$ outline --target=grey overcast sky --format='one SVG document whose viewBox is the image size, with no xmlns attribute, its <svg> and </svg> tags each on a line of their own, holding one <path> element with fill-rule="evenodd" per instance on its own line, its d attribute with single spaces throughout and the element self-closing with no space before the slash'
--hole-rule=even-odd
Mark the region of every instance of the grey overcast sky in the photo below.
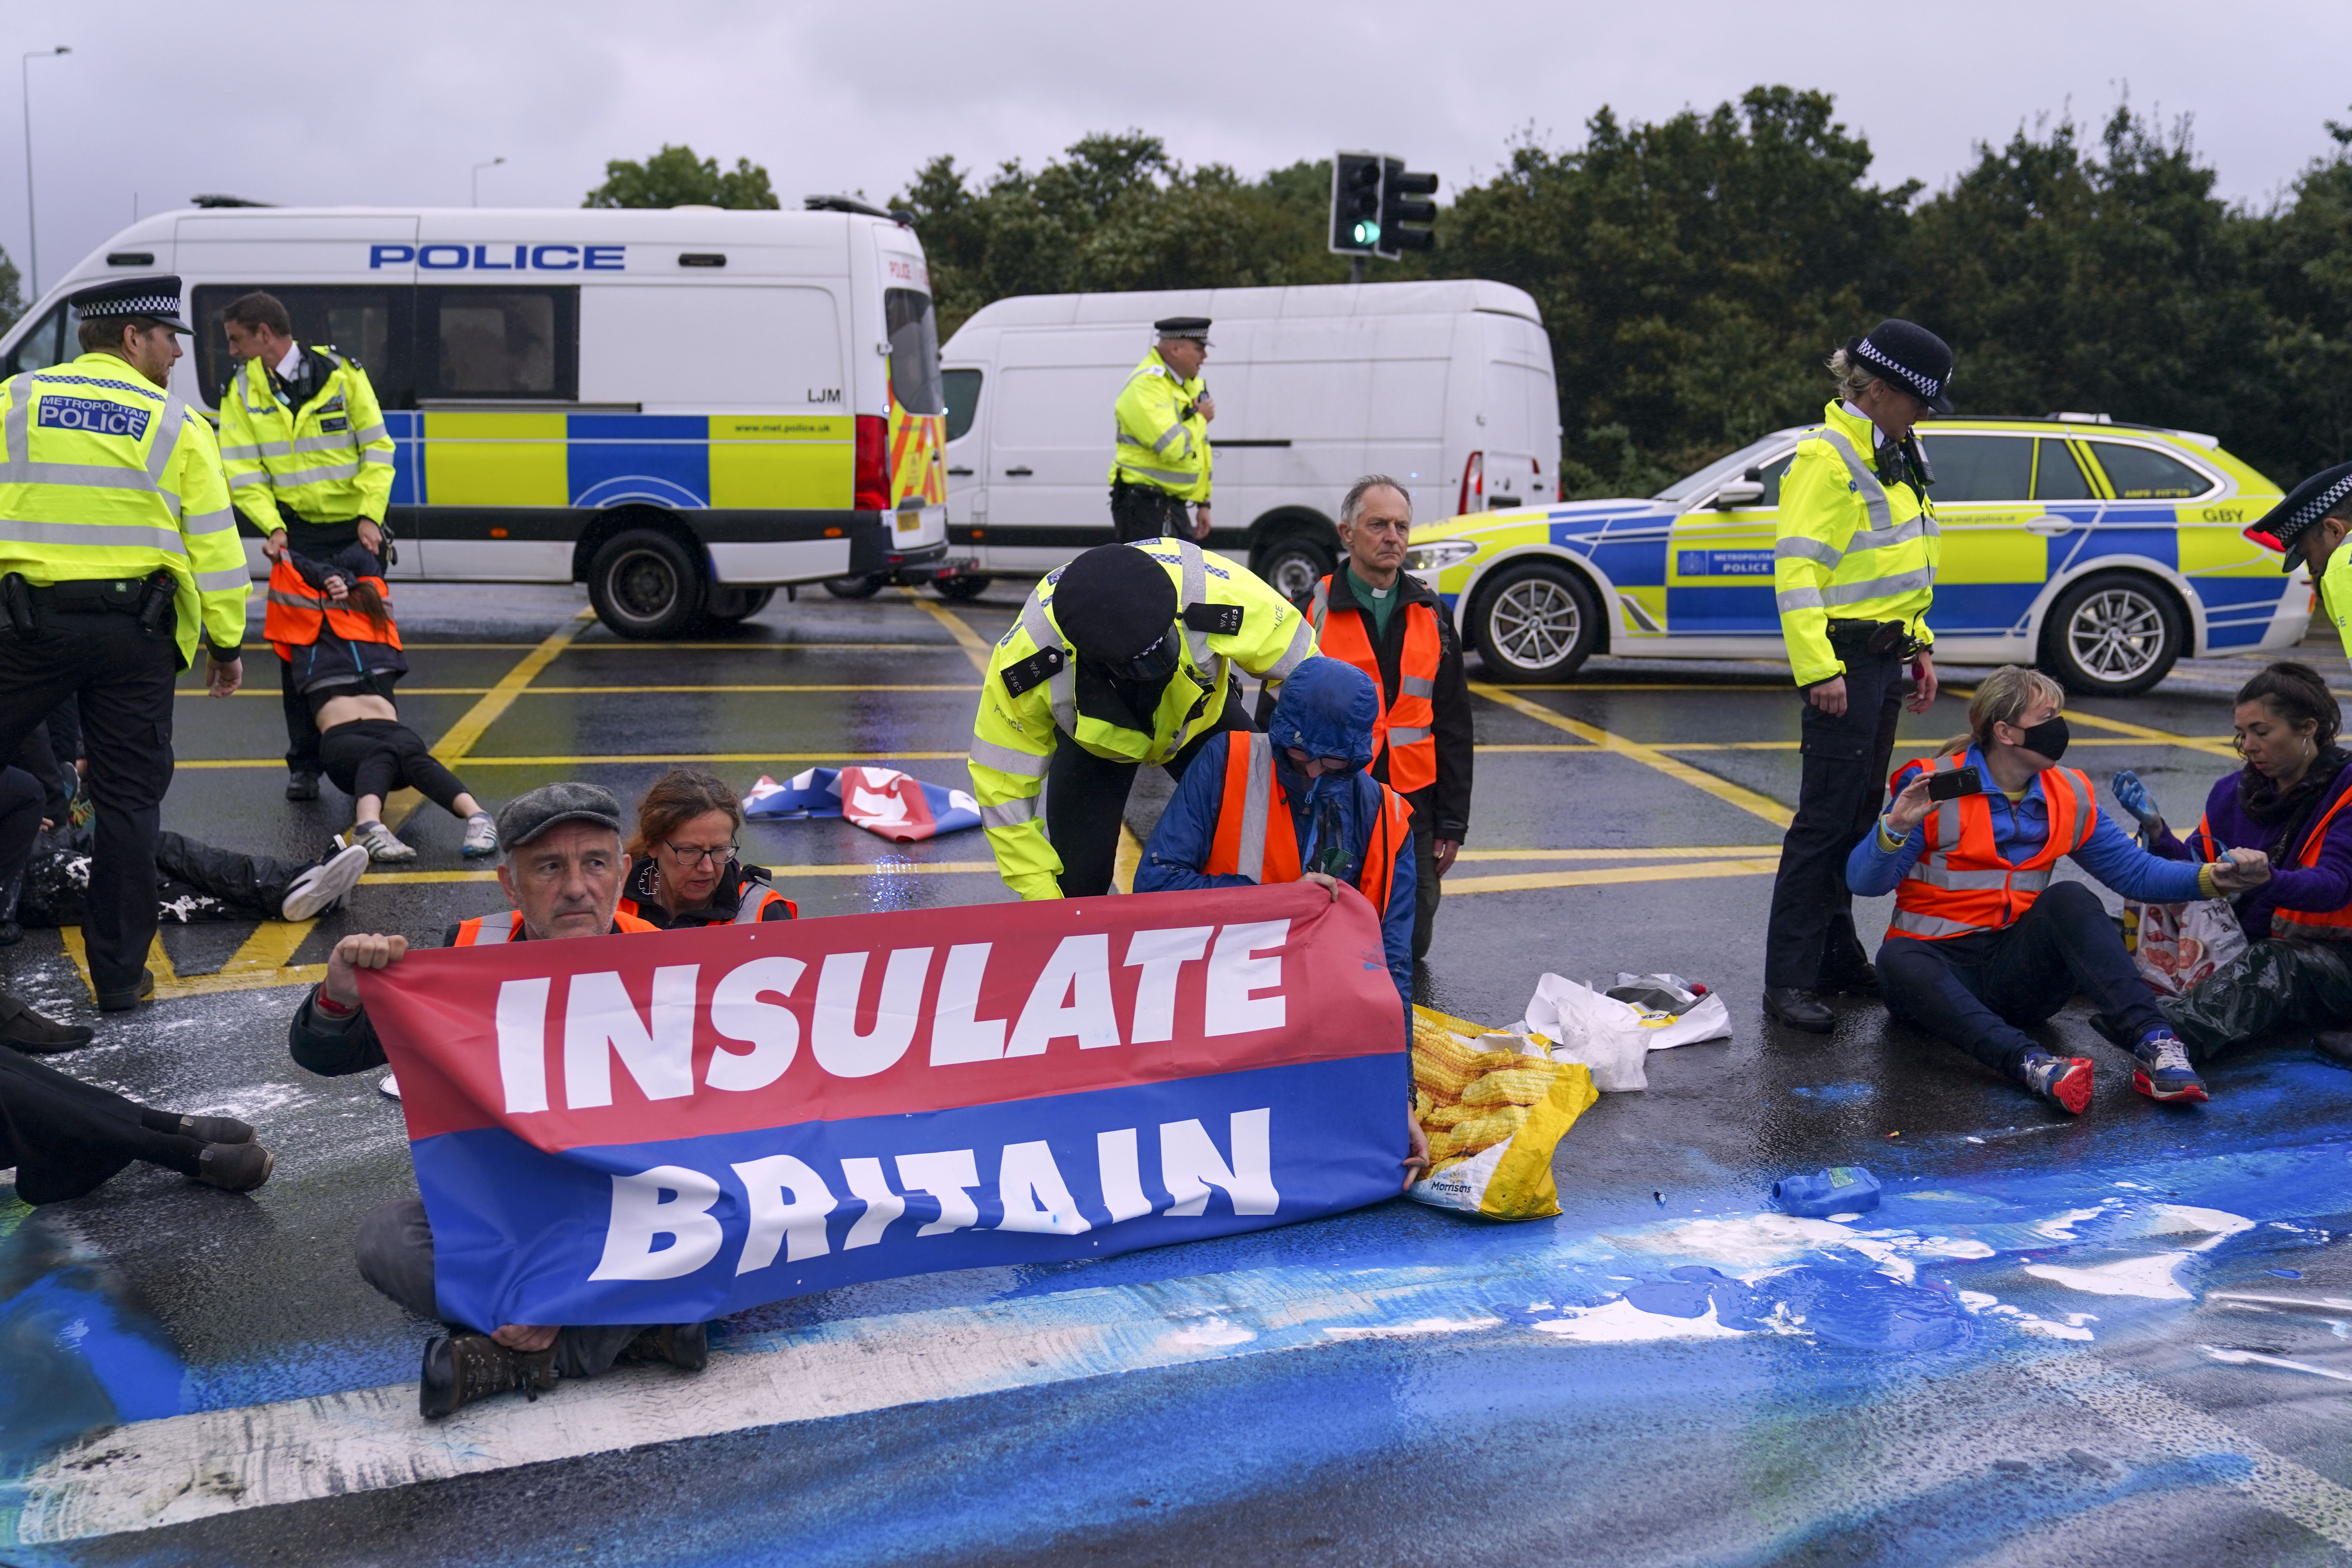
<svg viewBox="0 0 2352 1568">
<path fill-rule="evenodd" d="M 1876 152 L 1875 177 L 1943 184 L 1983 142 L 2067 108 L 2094 129 L 2126 89 L 2139 108 L 2193 118 L 2195 139 L 2231 199 L 2266 203 L 2330 144 L 2322 122 L 2352 118 L 2352 82 L 2327 63 L 2352 58 L 2352 6 L 2342 0 L 2239 0 L 1844 5 L 1738 0 L 1362 1 L 1176 0 L 1136 9 L 1067 0 L 732 5 L 699 0 L 418 0 L 386 6 L 342 0 L 115 0 L 106 6 L 8 6 L 15 53 L 69 45 L 72 54 L 30 61 L 33 153 L 44 285 L 131 219 L 215 190 L 285 204 L 467 204 L 472 164 L 503 155 L 479 176 L 482 205 L 576 206 L 612 157 L 643 158 L 666 141 L 765 164 L 787 203 L 808 192 L 857 190 L 887 198 L 925 158 L 944 151 L 980 172 L 1015 155 L 1034 165 L 1088 131 L 1144 128 L 1187 163 L 1225 162 L 1248 175 L 1342 147 L 1370 146 L 1442 174 L 1447 192 L 1495 171 L 1518 131 L 1570 147 L 1601 104 L 1632 120 L 1711 106 L 1760 82 L 1827 89 Z M 23 265 L 26 220 L 21 143 L 0 157 L 0 244 Z M 0 120 L 0 143 L 21 136 L 13 114 Z"/>
</svg>

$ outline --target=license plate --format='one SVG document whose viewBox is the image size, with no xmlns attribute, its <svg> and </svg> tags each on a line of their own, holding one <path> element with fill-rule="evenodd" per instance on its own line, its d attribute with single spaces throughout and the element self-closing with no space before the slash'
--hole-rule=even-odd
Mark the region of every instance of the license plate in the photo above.
<svg viewBox="0 0 2352 1568">
<path fill-rule="evenodd" d="M 922 527 L 922 512 L 916 510 L 902 510 L 896 514 L 896 531 L 900 533 L 919 532 Z"/>
</svg>

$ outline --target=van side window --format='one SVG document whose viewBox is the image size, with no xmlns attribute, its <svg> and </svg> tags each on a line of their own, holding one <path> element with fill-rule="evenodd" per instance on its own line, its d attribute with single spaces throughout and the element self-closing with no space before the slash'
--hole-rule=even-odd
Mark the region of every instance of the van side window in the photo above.
<svg viewBox="0 0 2352 1568">
<path fill-rule="evenodd" d="M 67 307 L 60 303 L 32 328 L 0 364 L 0 373 L 8 375 L 47 368 L 79 355 L 78 341 L 69 345 L 66 331 Z"/>
<path fill-rule="evenodd" d="M 2038 440 L 2034 495 L 2036 500 L 2078 500 L 2094 499 L 2089 484 L 2064 440 L 2045 437 Z"/>
<path fill-rule="evenodd" d="M 886 326 L 890 345 L 890 379 L 893 396 L 902 409 L 914 414 L 937 415 L 945 409 L 932 302 L 929 295 L 913 289 L 893 289 L 885 290 Z"/>
<path fill-rule="evenodd" d="M 2191 467 L 2150 448 L 2109 442 L 2094 442 L 2090 446 L 2105 472 L 2117 500 L 2130 500 L 2185 499 L 2201 495 L 2213 488 L 2212 481 Z"/>
<path fill-rule="evenodd" d="M 1936 503 L 2024 501 L 2032 495 L 2033 441 L 2029 437 L 1957 435 L 1929 435 L 1921 445 L 1936 478 L 1930 494 Z"/>
<path fill-rule="evenodd" d="M 418 396 L 434 398 L 533 399 L 576 401 L 578 381 L 578 297 L 576 288 L 519 289 L 448 287 L 418 289 Z"/>
<path fill-rule="evenodd" d="M 983 373 L 978 369 L 958 368 L 942 372 L 943 391 L 946 403 L 945 440 L 950 443 L 961 439 L 971 429 L 975 420 L 983 380 Z"/>
<path fill-rule="evenodd" d="M 296 341 L 306 346 L 328 345 L 360 361 L 382 405 L 390 409 L 414 407 L 414 381 L 410 351 L 411 290 L 404 288 L 330 287 L 242 283 L 199 286 L 194 296 L 196 334 L 192 343 L 196 358 L 199 387 L 208 399 L 215 399 L 237 367 L 227 349 L 224 322 L 226 309 L 232 301 L 257 289 L 268 291 L 287 307 Z"/>
</svg>

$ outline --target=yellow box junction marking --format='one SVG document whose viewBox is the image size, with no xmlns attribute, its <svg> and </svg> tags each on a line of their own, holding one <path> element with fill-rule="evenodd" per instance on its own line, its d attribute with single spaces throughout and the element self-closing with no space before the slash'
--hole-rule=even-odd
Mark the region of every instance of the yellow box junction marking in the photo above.
<svg viewBox="0 0 2352 1568">
<path fill-rule="evenodd" d="M 1470 691 L 1544 724 L 1569 732 L 1600 749 L 1636 761 L 1680 782 L 1785 829 L 1792 819 L 1792 812 L 1769 798 L 1675 759 L 1656 746 L 1628 741 L 1597 726 L 1561 714 L 1489 682 L 1468 682 Z"/>
</svg>

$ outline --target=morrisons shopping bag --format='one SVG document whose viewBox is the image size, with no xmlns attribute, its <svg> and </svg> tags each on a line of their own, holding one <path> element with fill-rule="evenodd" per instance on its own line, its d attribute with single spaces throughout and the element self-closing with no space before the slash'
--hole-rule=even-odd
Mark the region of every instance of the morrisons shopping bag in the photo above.
<svg viewBox="0 0 2352 1568">
<path fill-rule="evenodd" d="M 2124 910 L 2124 937 L 2141 977 L 2159 994 L 2180 995 L 2247 951 L 2249 943 L 2227 899 L 2217 898 L 2173 904 L 2147 904 L 2126 900 Z"/>
<path fill-rule="evenodd" d="M 1550 1164 L 1556 1145 L 1580 1115 L 1597 1100 L 1590 1069 L 1582 1064 L 1554 1062 L 1548 1054 L 1549 1042 L 1526 1032 L 1496 1033 L 1425 1007 L 1414 1006 L 1412 1051 L 1416 1115 L 1430 1142 L 1433 1165 L 1428 1174 L 1411 1187 L 1407 1195 L 1429 1205 L 1502 1220 L 1549 1217 L 1560 1212 Z"/>
<path fill-rule="evenodd" d="M 1526 1010 L 1524 1028 L 1557 1043 L 1549 1053 L 1555 1061 L 1581 1061 L 1591 1066 L 1596 1089 L 1606 1093 L 1645 1089 L 1645 1059 L 1649 1051 L 1731 1036 L 1728 1010 L 1719 995 L 1670 974 L 1621 975 L 1606 994 L 1550 973 L 1542 975 Z"/>
</svg>

